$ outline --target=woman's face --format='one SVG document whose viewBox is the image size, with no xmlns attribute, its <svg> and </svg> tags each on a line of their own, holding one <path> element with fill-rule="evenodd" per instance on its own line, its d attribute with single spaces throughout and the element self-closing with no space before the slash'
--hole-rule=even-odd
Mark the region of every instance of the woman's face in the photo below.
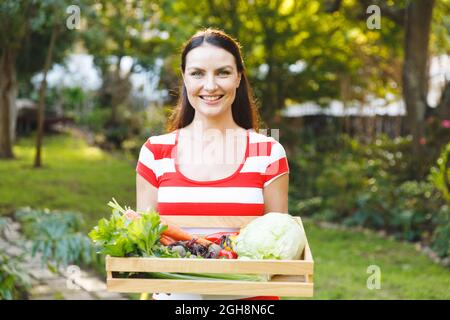
<svg viewBox="0 0 450 320">
<path fill-rule="evenodd" d="M 231 111 L 231 106 L 235 98 L 237 88 L 240 82 L 241 76 L 238 72 L 234 56 L 224 49 L 208 44 L 204 44 L 188 52 L 186 59 L 186 65 L 183 77 L 188 96 L 188 100 L 197 113 L 205 117 L 216 117 L 221 116 Z"/>
</svg>

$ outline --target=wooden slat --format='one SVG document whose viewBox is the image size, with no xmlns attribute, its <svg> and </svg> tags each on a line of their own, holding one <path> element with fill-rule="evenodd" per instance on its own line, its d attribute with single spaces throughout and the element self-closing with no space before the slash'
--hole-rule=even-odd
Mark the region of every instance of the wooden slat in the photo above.
<svg viewBox="0 0 450 320">
<path fill-rule="evenodd" d="M 238 260 L 216 259 L 197 259 L 175 258 L 124 258 L 106 257 L 106 271 L 143 272 L 168 272 L 191 273 L 209 273 L 213 272 L 220 273 L 237 273 L 260 274 L 283 274 L 292 275 L 311 274 L 313 271 L 313 263 L 301 260 Z"/>
<path fill-rule="evenodd" d="M 273 281 L 267 282 L 227 281 L 179 280 L 154 279 L 112 279 L 107 281 L 108 291 L 117 292 L 132 292 L 136 293 L 147 292 L 174 293 L 191 293 L 217 295 L 253 295 L 257 296 L 262 295 L 273 295 L 303 297 L 311 297 L 313 294 L 313 284 L 300 282 L 277 282 Z"/>
<path fill-rule="evenodd" d="M 309 282 L 307 281 L 306 280 L 306 275 L 276 275 L 272 276 L 270 281 L 279 282 Z"/>
</svg>

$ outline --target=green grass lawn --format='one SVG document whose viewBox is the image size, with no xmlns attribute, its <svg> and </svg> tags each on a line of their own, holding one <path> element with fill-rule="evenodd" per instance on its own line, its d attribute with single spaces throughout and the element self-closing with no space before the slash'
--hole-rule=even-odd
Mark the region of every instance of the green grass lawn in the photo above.
<svg viewBox="0 0 450 320">
<path fill-rule="evenodd" d="M 30 206 L 34 208 L 66 209 L 82 212 L 87 222 L 87 229 L 91 228 L 99 218 L 111 215 L 106 203 L 114 196 L 121 204 L 135 206 L 135 162 L 117 158 L 94 147 L 88 146 L 84 141 L 67 135 L 45 137 L 43 157 L 44 169 L 33 169 L 34 139 L 20 139 L 14 149 L 17 159 L 10 161 L 0 161 L 0 214 L 7 214 L 22 206 Z M 315 299 L 450 299 L 450 270 L 434 263 L 424 255 L 416 251 L 413 245 L 382 238 L 374 234 L 326 229 L 319 227 L 307 219 L 304 223 L 315 262 L 314 280 L 315 284 Z M 369 275 L 366 268 L 371 265 L 377 265 L 381 271 L 381 289 L 369 290 L 366 285 Z"/>
<path fill-rule="evenodd" d="M 307 220 L 304 224 L 315 263 L 314 270 L 315 299 L 450 299 L 450 269 L 444 267 L 433 262 L 424 254 L 415 250 L 414 245 L 384 238 L 372 233 L 354 232 L 320 228 L 311 221 Z M 372 265 L 379 266 L 381 276 L 380 289 L 367 289 L 367 280 L 373 273 L 367 273 L 367 268 Z"/>
<path fill-rule="evenodd" d="M 125 160 L 120 160 L 94 147 L 89 146 L 85 141 L 66 135 L 60 135 L 46 136 L 44 140 L 43 157 L 43 167 L 39 169 L 32 168 L 35 153 L 34 138 L 20 139 L 14 148 L 16 160 L 0 161 L 0 214 L 7 214 L 22 206 L 31 206 L 35 208 L 64 209 L 82 212 L 86 221 L 87 228 L 93 226 L 99 218 L 110 215 L 111 211 L 107 204 L 112 197 L 116 198 L 119 203 L 135 207 L 135 177 L 134 164 Z"/>
</svg>

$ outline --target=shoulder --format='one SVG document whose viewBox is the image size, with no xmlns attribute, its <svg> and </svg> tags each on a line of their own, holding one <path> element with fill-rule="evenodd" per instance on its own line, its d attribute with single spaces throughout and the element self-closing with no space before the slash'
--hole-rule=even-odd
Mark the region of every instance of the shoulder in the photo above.
<svg viewBox="0 0 450 320">
<path fill-rule="evenodd" d="M 152 136 L 147 139 L 147 143 L 148 142 L 153 145 L 174 145 L 176 140 L 176 131 L 173 131 L 165 134 Z"/>
<path fill-rule="evenodd" d="M 149 151 L 153 154 L 155 158 L 165 157 L 170 154 L 171 151 L 176 142 L 176 130 L 165 134 L 150 136 L 145 142 L 140 150 L 145 152 Z"/>
<path fill-rule="evenodd" d="M 286 156 L 284 148 L 278 140 L 273 137 L 251 130 L 249 133 L 249 139 L 250 155 L 259 156 L 275 156 L 279 157 L 282 156 Z"/>
</svg>

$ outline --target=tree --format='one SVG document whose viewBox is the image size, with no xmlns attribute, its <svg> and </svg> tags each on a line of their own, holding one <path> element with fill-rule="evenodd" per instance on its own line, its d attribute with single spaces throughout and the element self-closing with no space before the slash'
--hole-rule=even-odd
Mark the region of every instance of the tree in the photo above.
<svg viewBox="0 0 450 320">
<path fill-rule="evenodd" d="M 54 43 L 52 52 L 56 62 L 61 60 L 66 53 L 66 49 L 72 45 L 75 33 L 63 27 L 67 18 L 66 10 L 69 5 L 82 5 L 81 1 L 29 1 L 21 0 L 15 1 L 8 0 L 0 2 L 0 62 L 2 70 L 0 77 L 0 158 L 14 158 L 12 147 L 15 133 L 16 113 L 15 102 L 18 92 L 19 80 L 26 87 L 30 88 L 29 83 L 32 75 L 36 72 L 42 70 L 46 58 L 47 48 L 53 33 L 53 24 L 57 23 L 61 26 L 60 30 L 66 32 L 59 32 L 62 42 L 58 44 Z"/>
<path fill-rule="evenodd" d="M 416 1 L 410 1 L 406 9 L 405 18 L 405 32 L 404 47 L 405 49 L 403 71 L 403 95 L 407 109 L 409 121 L 413 138 L 414 153 L 420 157 L 422 148 L 420 142 L 424 135 L 424 128 L 425 114 L 427 107 L 428 81 L 429 67 L 428 69 L 429 53 L 429 44 L 432 14 L 434 5 L 434 0 L 420 0 Z"/>
<path fill-rule="evenodd" d="M 208 26 L 220 28 L 238 39 L 243 46 L 243 54 L 250 80 L 253 85 L 263 119 L 269 127 L 278 127 L 280 118 L 279 113 L 289 101 L 303 102 L 309 100 L 320 101 L 325 98 L 332 99 L 341 97 L 342 93 L 340 89 L 342 82 L 346 81 L 350 83 L 348 99 L 365 99 L 361 93 L 379 95 L 398 91 L 391 83 L 400 80 L 400 73 L 395 68 L 397 41 L 390 41 L 395 45 L 393 50 L 381 41 L 381 37 L 396 38 L 398 33 L 397 28 L 391 25 L 386 26 L 382 33 L 368 30 L 364 23 L 355 19 L 348 19 L 347 14 L 356 15 L 355 7 L 346 8 L 347 12 L 336 11 L 330 15 L 331 7 L 325 5 L 320 1 L 235 1 L 211 0 L 203 2 L 165 0 L 162 5 L 162 19 L 159 28 L 168 31 L 170 35 L 165 44 L 173 48 L 165 52 L 175 64 L 170 64 L 179 71 L 179 61 L 171 58 L 184 41 L 197 29 Z"/>
<path fill-rule="evenodd" d="M 83 35 L 84 39 L 84 45 L 90 54 L 94 55 L 94 63 L 99 67 L 103 82 L 100 91 L 100 105 L 111 110 L 110 117 L 107 123 L 107 131 L 114 132 L 121 123 L 121 110 L 128 109 L 128 100 L 131 89 L 130 76 L 139 69 L 152 69 L 155 57 L 153 53 L 160 40 L 159 34 L 155 33 L 154 24 L 158 16 L 158 6 L 154 1 L 140 0 L 125 1 L 121 0 L 103 0 L 97 2 L 89 11 L 86 31 Z M 121 67 L 126 58 L 132 58 L 131 65 L 127 71 Z M 120 137 L 115 137 L 111 134 L 110 141 L 120 144 Z"/>
<path fill-rule="evenodd" d="M 0 3 L 0 81 L 0 158 L 13 158 L 12 143 L 15 129 L 14 125 L 16 116 L 15 105 L 18 89 L 16 65 L 17 57 L 24 41 L 29 34 L 32 27 L 31 23 L 35 14 L 37 7 L 35 3 L 28 1 L 5 0 Z"/>
<path fill-rule="evenodd" d="M 41 153 L 43 136 L 45 115 L 44 113 L 45 103 L 45 97 L 47 85 L 47 74 L 51 65 L 53 53 L 57 36 L 59 29 L 56 24 L 52 29 L 50 41 L 47 51 L 46 58 L 43 71 L 43 77 L 40 88 L 39 92 L 38 113 L 38 124 L 36 138 L 36 150 L 34 163 L 34 167 L 37 168 L 42 166 L 42 160 Z"/>
<path fill-rule="evenodd" d="M 73 31 L 69 27 L 67 21 L 67 15 L 66 10 L 74 2 L 55 0 L 47 1 L 40 3 L 39 17 L 45 17 L 39 29 L 38 27 L 34 31 L 43 33 L 50 32 L 50 38 L 46 52 L 44 65 L 42 70 L 43 76 L 39 92 L 38 112 L 36 140 L 36 149 L 34 163 L 34 167 L 38 168 L 42 166 L 42 155 L 41 151 L 43 142 L 45 114 L 45 98 L 47 86 L 47 74 L 52 64 L 56 41 L 60 33 L 69 32 Z"/>
</svg>

